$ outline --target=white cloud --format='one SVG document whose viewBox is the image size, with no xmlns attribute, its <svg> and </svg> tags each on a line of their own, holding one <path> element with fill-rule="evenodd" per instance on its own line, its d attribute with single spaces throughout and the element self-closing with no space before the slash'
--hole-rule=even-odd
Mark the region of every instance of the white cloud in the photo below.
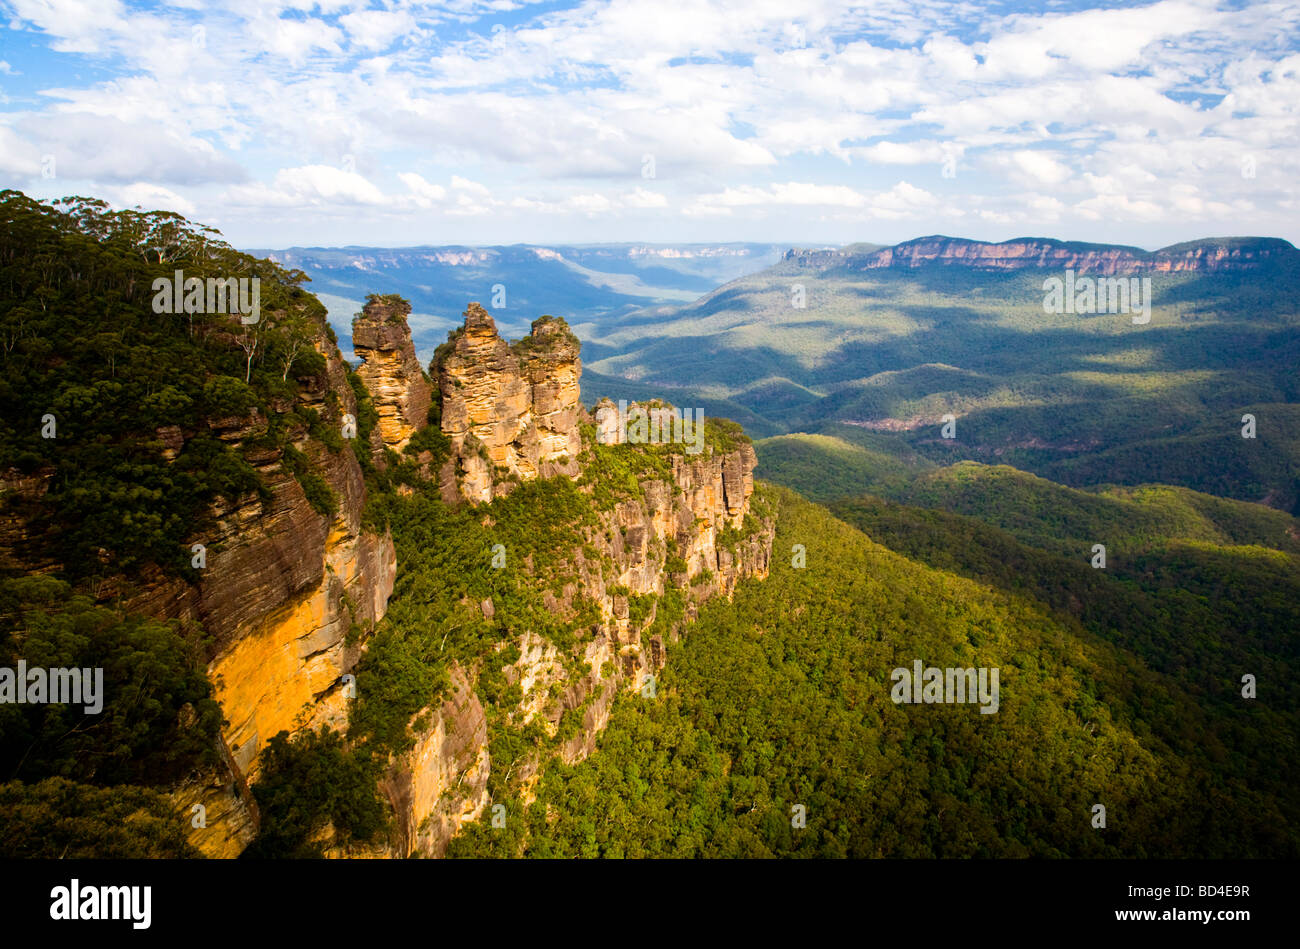
<svg viewBox="0 0 1300 949">
<path fill-rule="evenodd" d="M 643 209 L 668 207 L 668 201 L 665 195 L 638 187 L 623 196 L 623 203 L 625 207 Z"/>
<path fill-rule="evenodd" d="M 1072 173 L 1070 168 L 1045 151 L 1031 150 L 1019 150 L 1002 157 L 1003 165 L 1018 172 L 1021 178 L 1035 185 L 1058 185 L 1070 178 Z"/>
<path fill-rule="evenodd" d="M 505 237 L 525 220 L 639 221 L 653 214 L 686 222 L 730 221 L 736 238 L 754 237 L 746 222 L 763 219 L 789 226 L 895 220 L 930 231 L 949 219 L 1067 227 L 1127 214 L 1183 238 L 1189 220 L 1212 222 L 1249 212 L 1251 229 L 1298 236 L 1292 223 L 1300 158 L 1299 4 L 1237 6 L 1227 0 L 1166 0 L 1112 9 L 1006 13 L 962 3 L 881 0 L 865 6 L 827 0 L 663 0 L 650 14 L 640 0 L 580 0 L 533 14 L 515 0 L 372 4 L 355 0 L 236 0 L 207 8 L 189 0 L 139 7 L 114 0 L 9 0 L 14 30 L 46 52 L 59 86 L 37 88 L 0 125 L 0 172 L 20 180 L 36 175 L 40 155 L 56 154 L 60 175 L 104 192 L 150 181 L 192 204 L 201 218 L 224 215 L 223 201 L 299 211 L 306 238 L 347 242 L 349 226 L 364 222 L 415 239 L 430 213 L 493 222 Z M 588 239 L 635 238 L 592 226 Z M 646 156 L 654 156 L 655 178 L 642 178 Z M 940 173 L 949 158 L 958 159 L 952 181 Z M 1259 170 L 1253 178 L 1240 172 L 1247 156 Z M 523 10 L 506 26 L 500 12 Z M 901 165 L 909 181 L 892 184 Z"/>
<path fill-rule="evenodd" d="M 41 173 L 42 153 L 30 142 L 14 133 L 8 126 L 0 125 L 0 173 L 17 178 L 34 177 Z"/>
<path fill-rule="evenodd" d="M 145 210 L 167 210 L 176 212 L 188 217 L 195 214 L 195 205 L 170 189 L 146 182 L 138 182 L 129 185 L 107 188 L 104 195 L 111 203 L 119 207 L 139 207 Z"/>
<path fill-rule="evenodd" d="M 808 182 L 787 182 L 766 187 L 743 186 L 701 196 L 684 209 L 684 213 L 694 216 L 724 215 L 732 213 L 733 209 L 744 208 L 765 211 L 789 207 L 823 208 L 854 212 L 860 216 L 880 218 L 901 218 L 918 211 L 936 208 L 938 201 L 935 196 L 904 181 L 900 181 L 888 190 L 870 193 L 842 185 L 825 185 Z"/>
<path fill-rule="evenodd" d="M 851 150 L 854 155 L 870 162 L 882 164 L 941 164 L 950 157 L 955 159 L 960 157 L 965 148 L 951 143 L 932 141 L 923 141 L 899 143 L 888 141 L 883 141 L 872 145 Z"/>
<path fill-rule="evenodd" d="M 20 116 L 14 127 L 35 151 L 55 156 L 61 177 L 112 184 L 132 183 L 147 180 L 167 185 L 191 186 L 217 182 L 238 182 L 248 176 L 242 166 L 207 140 L 188 134 L 183 128 L 171 127 L 141 116 L 124 119 L 87 112 L 59 112 L 49 114 Z"/>
<path fill-rule="evenodd" d="M 324 165 L 309 165 L 278 170 L 270 187 L 260 184 L 236 186 L 228 190 L 226 197 L 229 201 L 244 205 L 286 208 L 362 205 L 381 207 L 389 205 L 390 201 L 376 186 L 358 173 Z"/>
<path fill-rule="evenodd" d="M 392 11 L 369 10 L 361 12 L 348 14 L 339 18 L 339 22 L 347 33 L 352 43 L 366 50 L 375 51 L 386 49 L 398 38 L 404 35 L 412 35 L 420 32 L 413 16 L 408 11 Z"/>
<path fill-rule="evenodd" d="M 427 182 L 420 174 L 408 172 L 398 174 L 399 179 L 408 186 L 413 195 L 418 206 L 427 208 L 437 203 L 441 203 L 447 196 L 447 190 L 443 186 Z"/>
</svg>

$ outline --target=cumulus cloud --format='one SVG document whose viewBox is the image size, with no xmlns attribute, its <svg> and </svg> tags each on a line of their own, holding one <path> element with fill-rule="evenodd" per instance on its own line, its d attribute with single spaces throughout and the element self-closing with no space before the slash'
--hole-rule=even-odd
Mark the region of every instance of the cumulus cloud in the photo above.
<svg viewBox="0 0 1300 949">
<path fill-rule="evenodd" d="M 259 184 L 233 187 L 226 192 L 226 201 L 237 204 L 283 208 L 297 208 L 327 205 L 341 206 L 364 205 L 381 207 L 389 204 L 389 200 L 381 190 L 360 174 L 327 165 L 308 165 L 282 169 L 276 173 L 270 186 Z"/>
<path fill-rule="evenodd" d="M 86 112 L 57 112 L 52 114 L 23 116 L 12 131 L 26 141 L 28 149 L 55 156 L 62 177 L 112 184 L 132 183 L 145 180 L 179 186 L 243 181 L 247 176 L 245 169 L 211 142 L 141 117 L 128 120 Z"/>
<path fill-rule="evenodd" d="M 1001 157 L 1003 166 L 1018 172 L 1020 177 L 1033 185 L 1058 185 L 1069 179 L 1072 173 L 1068 166 L 1048 152 L 1039 150 L 1018 150 Z"/>
<path fill-rule="evenodd" d="M 41 175 L 42 154 L 36 146 L 4 125 L 0 125 L 0 173 L 17 179 L 35 177 Z"/>
<path fill-rule="evenodd" d="M 857 217 L 895 219 L 915 211 L 935 208 L 938 204 L 937 196 L 901 180 L 888 190 L 866 192 L 847 186 L 792 181 L 764 187 L 744 186 L 701 196 L 683 210 L 690 216 L 727 215 L 735 209 L 750 209 L 762 212 L 797 207 L 852 211 Z"/>
<path fill-rule="evenodd" d="M 366 10 L 341 16 L 339 22 L 353 44 L 365 50 L 376 51 L 386 49 L 400 37 L 417 35 L 421 33 L 415 18 L 407 11 Z"/>
<path fill-rule="evenodd" d="M 177 212 L 185 216 L 195 215 L 196 209 L 192 203 L 172 190 L 147 182 L 138 182 L 123 186 L 106 188 L 105 195 L 108 201 L 119 207 L 138 207 L 145 210 L 164 210 Z"/>
</svg>

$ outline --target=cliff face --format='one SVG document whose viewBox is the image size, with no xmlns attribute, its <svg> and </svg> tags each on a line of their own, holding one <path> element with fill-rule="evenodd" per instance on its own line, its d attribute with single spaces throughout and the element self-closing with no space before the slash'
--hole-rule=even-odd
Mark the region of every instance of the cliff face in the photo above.
<svg viewBox="0 0 1300 949">
<path fill-rule="evenodd" d="M 746 443 L 733 450 L 693 459 L 673 458 L 671 478 L 642 480 L 640 499 L 627 499 L 599 516 L 600 527 L 587 537 L 598 556 L 589 560 L 581 550 L 573 552 L 581 582 L 553 605 L 563 612 L 579 592 L 599 604 L 601 621 L 581 659 L 590 669 L 550 711 L 554 720 L 570 708 L 584 710 L 579 733 L 565 743 L 560 756 L 569 764 L 593 752 L 599 732 L 607 724 L 616 689 L 643 690 L 647 678 L 664 666 L 666 651 L 662 636 L 647 636 L 666 593 L 675 593 L 684 599 L 683 619 L 668 632 L 674 640 L 696 615 L 700 604 L 715 595 L 730 597 L 740 579 L 764 579 L 769 571 L 776 520 L 768 514 L 752 511 L 753 473 L 757 460 L 752 445 Z M 657 597 L 647 615 L 634 618 L 630 597 Z M 724 541 L 725 531 L 749 531 L 730 543 Z"/>
<path fill-rule="evenodd" d="M 213 504 L 213 530 L 192 540 L 207 547 L 207 562 L 196 585 L 177 579 L 157 580 L 129 593 L 125 605 L 132 612 L 201 622 L 215 641 L 208 671 L 227 722 L 221 737 L 227 768 L 195 778 L 175 793 L 180 804 L 203 803 L 208 810 L 207 827 L 191 829 L 191 843 L 209 855 L 233 855 L 251 839 L 254 822 L 246 785 L 257 772 L 259 753 L 278 731 L 345 725 L 347 698 L 341 676 L 353 669 L 361 649 L 345 641 L 352 626 L 371 628 L 384 614 L 397 569 L 392 536 L 366 532 L 360 523 L 366 492 L 360 467 L 351 452 L 333 452 L 312 438 L 296 418 L 289 439 L 336 494 L 339 509 L 333 516 L 316 512 L 278 449 L 245 453 L 269 491 L 265 500 L 255 494 Z M 356 403 L 340 353 L 322 328 L 314 343 L 327 365 L 322 375 L 301 381 L 300 404 L 318 412 L 325 426 L 341 426 L 342 414 L 356 414 Z M 255 413 L 247 417 L 210 420 L 209 427 L 226 442 L 239 446 L 267 430 L 267 419 Z"/>
<path fill-rule="evenodd" d="M 440 475 L 445 500 L 480 503 L 509 492 L 512 482 L 559 475 L 576 476 L 580 440 L 578 429 L 580 363 L 577 342 L 563 321 L 545 317 L 533 323 L 532 334 L 512 347 L 499 336 L 493 319 L 478 303 L 469 304 L 464 326 L 435 360 L 441 403 L 441 427 L 452 443 L 452 457 Z"/>
<path fill-rule="evenodd" d="M 566 659 L 555 646 L 526 630 L 513 641 L 519 657 L 503 668 L 507 682 L 520 688 L 521 698 L 508 712 L 511 721 L 521 725 L 540 718 L 547 733 L 555 737 L 566 714 L 578 715 L 576 727 L 559 743 L 558 758 L 570 764 L 592 754 L 620 689 L 645 694 L 649 680 L 666 662 L 666 645 L 661 635 L 648 635 L 667 594 L 677 594 L 685 602 L 681 618 L 667 634 L 675 640 L 695 617 L 700 604 L 714 596 L 730 596 L 741 579 L 767 577 L 776 520 L 751 508 L 755 451 L 747 443 L 735 450 L 688 461 L 676 459 L 669 479 L 645 479 L 639 485 L 643 497 L 624 501 L 599 514 L 597 527 L 586 532 L 587 547 L 571 550 L 561 570 L 578 576 L 558 594 L 542 593 L 546 612 L 578 624 L 581 604 L 594 602 L 599 609 L 596 626 L 584 632 L 572 658 L 581 672 L 575 676 L 566 672 Z M 476 818 L 488 802 L 479 783 L 493 767 L 518 775 L 525 804 L 546 760 L 536 753 L 509 761 L 490 761 L 481 707 L 462 696 L 457 683 L 454 696 L 417 740 L 417 752 L 398 763 L 386 785 L 403 827 L 420 826 L 432 815 L 427 834 L 418 838 L 404 832 L 403 844 L 430 855 L 441 854 L 462 823 Z M 459 739 L 448 739 L 448 721 L 464 722 Z M 633 598 L 654 598 L 648 611 L 634 612 Z M 728 543 L 724 532 L 748 527 L 748 533 Z M 462 729 L 473 731 L 467 744 Z M 669 563 L 674 550 L 681 561 Z"/>
<path fill-rule="evenodd" d="M 436 707 L 424 710 L 422 714 L 431 716 L 431 723 L 420 732 L 413 750 L 391 764 L 380 786 L 397 816 L 398 829 L 394 845 L 387 855 L 403 858 L 417 853 L 441 857 L 452 839 L 465 822 L 480 818 L 488 804 L 487 783 L 490 767 L 485 710 L 464 670 L 452 667 L 450 696 Z"/>
<path fill-rule="evenodd" d="M 370 300 L 353 322 L 352 333 L 354 351 L 363 364 L 356 371 L 364 382 L 379 416 L 378 431 L 384 445 L 395 451 L 401 451 L 415 432 L 426 424 L 432 400 L 432 388 L 418 361 L 407 321 L 411 308 L 409 303 L 398 298 L 377 297 Z"/>
<path fill-rule="evenodd" d="M 617 493 L 585 474 L 595 451 L 616 451 L 616 439 L 599 434 L 579 400 L 579 344 L 562 321 L 544 317 L 513 347 L 501 339 L 489 314 L 471 304 L 464 325 L 435 361 L 439 387 L 432 391 L 415 360 L 403 306 L 372 302 L 354 326 L 384 448 L 401 449 L 426 421 L 435 395 L 452 452 L 437 484 L 424 485 L 456 504 L 482 504 L 533 478 L 569 478 L 593 511 L 573 549 L 559 552 L 555 574 L 529 575 L 529 589 L 548 614 L 570 623 L 576 645 L 560 648 L 531 629 L 512 628 L 493 657 L 450 666 L 451 687 L 412 718 L 414 745 L 389 759 L 377 787 L 396 817 L 391 838 L 365 846 L 325 846 L 329 856 L 376 857 L 441 856 L 467 822 L 487 819 L 491 769 L 517 781 L 526 801 L 551 756 L 573 763 L 592 753 L 620 690 L 641 691 L 666 660 L 666 639 L 676 639 L 707 598 L 730 595 L 741 578 L 767 576 L 775 521 L 754 498 L 755 451 L 743 436 L 701 446 L 698 455 L 665 448 Z M 221 766 L 188 777 L 170 790 L 182 814 L 202 805 L 205 826 L 189 828 L 190 842 L 210 857 L 235 857 L 255 838 L 259 819 L 250 791 L 268 740 L 281 731 L 347 727 L 350 692 L 342 677 L 359 662 L 369 631 L 385 616 L 398 568 L 393 538 L 362 526 L 367 482 L 353 451 L 331 449 L 314 424 L 337 431 L 359 409 L 341 355 L 322 325 L 314 340 L 324 370 L 300 380 L 297 406 L 286 398 L 271 406 L 274 422 L 258 411 L 204 422 L 214 436 L 241 451 L 266 490 L 213 502 L 208 528 L 191 539 L 207 549 L 197 582 L 154 574 L 133 585 L 106 583 L 99 592 L 132 612 L 202 623 L 212 640 L 207 670 L 226 721 L 219 737 Z M 496 662 L 514 692 L 504 717 L 515 726 L 538 720 L 553 742 L 548 750 L 493 762 L 489 748 L 488 713 L 478 691 L 485 664 Z M 319 514 L 299 479 L 304 465 L 332 491 L 338 510 Z M 0 555 L 23 546 L 25 524 L 14 517 L 0 524 Z M 178 429 L 158 435 L 172 459 L 195 433 Z M 37 499 L 46 484 L 39 474 L 5 486 Z M 265 435 L 277 428 L 301 458 L 290 457 Z M 496 608 L 489 598 L 476 608 L 490 620 Z M 560 589 L 550 589 L 552 575 L 573 577 Z"/>
<path fill-rule="evenodd" d="M 1275 239 L 1211 239 L 1172 246 L 1151 252 L 1134 247 L 1070 243 L 1038 238 L 1019 238 L 997 244 L 938 236 L 921 238 L 861 255 L 842 251 L 788 251 L 784 259 L 812 266 L 843 266 L 852 271 L 888 268 L 913 268 L 932 264 L 962 266 L 980 270 L 1073 269 L 1081 273 L 1105 275 L 1187 272 L 1211 273 L 1256 270 L 1274 263 L 1295 263 L 1300 253 L 1286 241 Z"/>
</svg>

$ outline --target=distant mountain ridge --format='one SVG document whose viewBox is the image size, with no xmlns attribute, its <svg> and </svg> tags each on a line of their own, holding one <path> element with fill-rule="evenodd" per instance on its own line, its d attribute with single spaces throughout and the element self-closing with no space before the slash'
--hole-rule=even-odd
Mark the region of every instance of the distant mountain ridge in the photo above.
<svg viewBox="0 0 1300 949">
<path fill-rule="evenodd" d="M 516 338 L 528 334 L 530 321 L 544 312 L 562 316 L 578 329 L 583 323 L 629 314 L 650 305 L 686 304 L 729 282 L 777 263 L 788 244 L 738 243 L 631 243 L 590 245 L 434 245 L 392 248 L 365 246 L 260 249 L 252 252 L 288 268 L 303 270 L 312 280 L 311 289 L 328 308 L 331 323 L 345 352 L 350 349 L 351 321 L 370 292 L 398 293 L 413 304 L 409 321 L 421 361 L 427 363 L 434 350 L 459 323 L 466 300 L 477 300 L 490 307 L 503 333 Z"/>
<path fill-rule="evenodd" d="M 766 271 L 743 277 L 686 306 L 655 308 L 577 328 L 585 354 L 584 397 L 662 398 L 741 421 L 754 436 L 817 432 L 869 448 L 866 460 L 836 444 L 803 454 L 851 479 L 857 462 L 876 464 L 915 453 L 943 466 L 961 459 L 1013 466 L 1068 485 L 1165 483 L 1300 512 L 1300 390 L 1294 366 L 1300 358 L 1300 252 L 1284 239 L 1218 238 L 1177 244 L 1160 250 L 1027 238 L 997 244 L 935 236 L 893 246 L 796 249 Z M 1060 314 L 1045 308 L 1044 279 L 1070 270 L 1095 276 L 1150 274 L 1151 323 L 1138 327 L 1126 313 Z M 1241 437 L 1244 414 L 1269 421 L 1260 441 Z M 955 439 L 940 434 L 945 415 L 958 419 Z"/>
<path fill-rule="evenodd" d="M 1212 273 L 1256 270 L 1271 264 L 1300 264 L 1300 251 L 1284 239 L 1255 237 L 1208 238 L 1176 244 L 1152 252 L 1126 245 L 1095 244 L 1035 237 L 1023 237 L 995 243 L 932 234 L 892 246 L 861 251 L 859 244 L 837 250 L 788 251 L 783 259 L 809 266 L 830 265 L 853 271 L 889 268 L 915 268 L 929 264 L 964 266 L 979 270 L 1074 269 L 1083 272 L 1108 275 L 1135 273 Z"/>
</svg>

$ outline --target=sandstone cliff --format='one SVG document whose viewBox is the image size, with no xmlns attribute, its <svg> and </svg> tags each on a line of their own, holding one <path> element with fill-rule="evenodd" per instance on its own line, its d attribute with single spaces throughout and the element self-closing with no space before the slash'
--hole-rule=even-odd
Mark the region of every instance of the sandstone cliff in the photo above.
<svg viewBox="0 0 1300 949">
<path fill-rule="evenodd" d="M 648 478 L 640 484 L 643 498 L 625 500 L 599 514 L 597 527 L 586 534 L 587 544 L 568 552 L 562 573 L 572 567 L 578 577 L 557 595 L 538 587 L 547 612 L 581 626 L 583 604 L 597 604 L 596 624 L 580 632 L 580 642 L 571 656 L 528 629 L 499 644 L 500 652 L 510 648 L 515 658 L 503 666 L 506 682 L 519 687 L 519 700 L 506 711 L 511 722 L 521 726 L 538 719 L 559 745 L 554 752 L 534 752 L 502 761 L 491 759 L 484 709 L 465 670 L 453 668 L 450 696 L 425 712 L 429 722 L 415 733 L 415 748 L 391 761 L 381 787 L 395 814 L 398 831 L 384 856 L 439 856 L 468 821 L 489 819 L 488 775 L 497 770 L 507 784 L 512 775 L 526 804 L 550 754 L 572 764 L 593 753 L 620 690 L 654 695 L 653 677 L 667 660 L 664 636 L 647 634 L 671 597 L 678 603 L 679 619 L 667 627 L 669 639 L 684 635 L 700 604 L 713 596 L 730 596 L 741 579 L 767 577 L 776 522 L 768 513 L 752 509 L 754 451 L 747 443 L 733 451 L 674 462 L 670 479 Z M 573 715 L 573 727 L 562 733 L 562 723 Z"/>
<path fill-rule="evenodd" d="M 412 744 L 390 753 L 376 788 L 395 817 L 387 839 L 340 848 L 327 827 L 320 841 L 329 856 L 370 857 L 440 856 L 467 823 L 491 816 L 490 777 L 527 799 L 550 758 L 574 762 L 592 753 L 620 692 L 644 691 L 704 600 L 731 594 L 740 580 L 767 576 L 775 521 L 754 495 L 755 453 L 738 429 L 715 436 L 695 454 L 667 445 L 648 453 L 601 433 L 579 401 L 580 345 L 563 321 L 544 316 L 513 346 L 501 338 L 487 311 L 471 303 L 465 323 L 435 358 L 436 390 L 415 364 L 404 303 L 375 297 L 354 326 L 363 382 L 378 413 L 377 446 L 337 441 L 359 409 L 344 361 L 322 320 L 312 340 L 324 368 L 298 379 L 298 393 L 243 415 L 203 420 L 203 430 L 235 449 L 257 472 L 262 490 L 212 501 L 206 527 L 188 540 L 203 547 L 206 561 L 190 580 L 154 571 L 129 582 L 120 577 L 102 582 L 97 594 L 131 612 L 202 624 L 211 639 L 207 670 L 224 716 L 216 769 L 189 775 L 170 789 L 180 813 L 205 815 L 187 830 L 191 843 L 209 857 L 236 857 L 255 838 L 260 820 L 251 793 L 267 741 L 281 731 L 347 729 L 352 693 L 346 676 L 357 668 L 371 632 L 386 615 L 399 564 L 392 535 L 367 529 L 362 516 L 369 488 L 357 455 L 405 448 L 431 417 L 440 420 L 451 454 L 439 472 L 430 472 L 425 450 L 388 473 L 408 478 L 381 489 L 403 498 L 422 490 L 493 517 L 491 502 L 530 482 L 560 478 L 590 509 L 573 549 L 555 551 L 558 565 L 541 571 L 519 562 L 528 594 L 573 634 L 563 648 L 528 626 L 504 626 L 494 654 L 448 665 L 450 686 L 411 718 Z M 490 721 L 540 723 L 551 743 L 503 761 L 492 760 Z M 12 513 L 0 526 L 0 556 L 11 557 L 24 546 L 28 524 Z M 639 458 L 636 477 L 611 489 L 598 472 L 611 460 Z M 516 689 L 506 706 L 486 704 L 480 681 L 491 672 Z M 173 461 L 196 432 L 173 426 L 157 433 L 166 458 Z M 49 478 L 40 473 L 6 481 L 6 490 L 38 501 Z M 491 598 L 473 606 L 490 621 L 496 609 Z"/>
<path fill-rule="evenodd" d="M 482 506 L 532 479 L 571 478 L 593 512 L 573 549 L 559 550 L 545 573 L 520 563 L 525 585 L 549 615 L 572 629 L 577 645 L 562 648 L 529 628 L 513 629 L 475 669 L 453 665 L 450 694 L 418 715 L 413 749 L 391 758 L 381 789 L 395 812 L 397 832 L 384 851 L 391 856 L 440 855 L 466 822 L 490 817 L 489 776 L 527 801 L 549 757 L 573 763 L 592 753 L 620 691 L 654 694 L 653 676 L 665 664 L 668 641 L 682 635 L 704 600 L 731 595 L 740 580 L 767 576 L 776 522 L 765 505 L 755 505 L 754 448 L 738 429 L 717 432 L 693 454 L 680 445 L 659 445 L 648 451 L 625 441 L 578 404 L 579 346 L 560 320 L 535 321 L 530 335 L 512 346 L 500 337 L 489 314 L 471 303 L 464 324 L 434 358 L 443 428 L 453 447 L 438 489 L 449 504 Z M 517 693 L 501 711 L 512 728 L 540 724 L 551 743 L 501 761 L 491 759 L 485 711 L 475 683 L 495 666 Z M 597 473 L 599 452 L 613 452 L 603 464 L 641 456 L 640 476 L 613 494 Z M 490 598 L 477 607 L 491 621 L 497 609 Z M 557 588 L 555 577 L 572 577 Z"/>
<path fill-rule="evenodd" d="M 179 804 L 203 803 L 208 812 L 207 826 L 190 830 L 191 843 L 209 855 L 232 856 L 250 841 L 255 823 L 246 783 L 257 774 L 258 754 L 278 731 L 346 724 L 347 688 L 341 677 L 355 666 L 361 647 L 347 636 L 354 627 L 369 629 L 384 615 L 397 568 L 392 536 L 370 533 L 360 524 L 366 489 L 360 467 L 351 451 L 334 451 L 311 436 L 296 416 L 289 416 L 289 441 L 337 497 L 337 513 L 323 514 L 314 509 L 280 449 L 245 449 L 245 456 L 258 472 L 268 492 L 212 504 L 212 529 L 191 539 L 207 548 L 198 583 L 163 578 L 126 592 L 125 607 L 131 612 L 200 622 L 215 641 L 208 671 L 227 722 L 220 738 L 227 767 L 209 775 L 196 775 L 175 793 Z M 322 374 L 300 379 L 299 405 L 316 413 L 325 425 L 340 431 L 344 414 L 356 415 L 356 402 L 341 355 L 322 323 L 313 343 L 326 364 Z M 269 421 L 255 412 L 246 417 L 208 420 L 208 426 L 224 441 L 239 447 L 266 431 Z"/>
<path fill-rule="evenodd" d="M 565 695 L 557 711 L 583 708 L 583 719 L 578 734 L 565 743 L 561 757 L 570 763 L 593 752 L 599 731 L 607 724 L 616 688 L 639 689 L 665 662 L 665 644 L 661 636 L 646 636 L 667 593 L 675 593 L 684 600 L 683 619 L 670 627 L 668 635 L 675 639 L 694 616 L 700 603 L 716 595 L 730 596 L 741 579 L 767 577 L 776 522 L 768 513 L 751 511 L 756 456 L 751 444 L 745 443 L 728 452 L 715 452 L 699 458 L 673 457 L 670 478 L 641 481 L 641 497 L 621 501 L 599 515 L 600 527 L 587 538 L 599 555 L 589 560 L 582 550 L 574 551 L 582 592 L 599 604 L 601 623 L 581 659 L 591 670 Z M 631 609 L 631 599 L 653 597 L 649 612 L 637 619 Z M 738 535 L 728 544 L 728 531 Z"/>
<path fill-rule="evenodd" d="M 452 667 L 450 695 L 436 707 L 420 713 L 431 716 L 431 724 L 420 731 L 414 748 L 391 763 L 380 786 L 397 818 L 397 838 L 387 855 L 401 857 L 417 854 L 442 857 L 449 842 L 466 822 L 480 817 L 488 805 L 487 782 L 490 766 L 485 712 L 469 678 L 460 667 Z"/>
</svg>

